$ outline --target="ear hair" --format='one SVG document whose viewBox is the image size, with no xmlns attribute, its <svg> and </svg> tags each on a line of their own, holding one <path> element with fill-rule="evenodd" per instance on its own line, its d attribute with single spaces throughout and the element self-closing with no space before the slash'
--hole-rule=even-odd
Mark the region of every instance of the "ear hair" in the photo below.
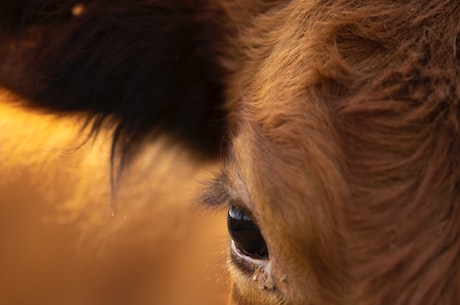
<svg viewBox="0 0 460 305">
<path fill-rule="evenodd" d="M 0 3 L 0 19 L 3 25 L 0 33 L 0 65 L 0 84 L 21 95 L 28 101 L 26 106 L 64 114 L 83 113 L 93 125 L 94 134 L 108 122 L 114 122 L 113 151 L 129 158 L 139 142 L 149 136 L 167 133 L 187 144 L 198 152 L 212 157 L 219 151 L 225 126 L 224 120 L 222 79 L 225 73 L 217 61 L 223 21 L 219 10 L 203 1 L 173 0 L 169 1 L 97 0 L 90 1 L 32 0 L 8 1 Z M 78 14 L 71 14 L 76 4 L 81 6 Z"/>
</svg>

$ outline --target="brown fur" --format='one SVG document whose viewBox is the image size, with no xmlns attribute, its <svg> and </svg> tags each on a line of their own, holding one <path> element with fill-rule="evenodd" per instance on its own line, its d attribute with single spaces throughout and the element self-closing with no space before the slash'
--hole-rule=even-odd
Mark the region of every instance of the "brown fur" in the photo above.
<svg viewBox="0 0 460 305">
<path fill-rule="evenodd" d="M 267 243 L 270 259 L 263 264 L 251 262 L 250 274 L 240 268 L 238 255 L 230 255 L 230 271 L 234 284 L 231 293 L 233 302 L 240 305 L 299 305 L 346 304 L 373 305 L 396 304 L 427 305 L 460 303 L 460 217 L 459 204 L 460 162 L 460 104 L 460 2 L 451 0 L 364 1 L 354 0 L 270 1 L 226 0 L 210 4 L 222 17 L 219 57 L 214 60 L 226 74 L 221 78 L 229 120 L 230 147 L 224 166 L 202 198 L 210 205 L 239 203 L 251 213 Z M 188 186 L 192 179 L 187 175 L 202 166 L 196 159 L 184 157 L 183 162 L 173 165 L 174 170 L 184 170 L 187 178 L 177 180 Z M 160 154 L 167 159 L 170 153 L 182 152 L 185 148 L 173 146 Z M 176 197 L 170 186 L 164 186 L 165 203 Z M 149 179 L 158 179 L 156 170 L 149 174 Z M 137 164 L 137 169 L 146 167 L 147 162 Z M 189 196 L 182 194 L 180 201 Z"/>
<path fill-rule="evenodd" d="M 459 240 L 459 131 L 460 68 L 458 48 L 460 5 L 454 1 L 407 1 L 403 3 L 391 1 L 291 1 L 253 19 L 239 36 L 241 66 L 230 81 L 229 100 L 231 104 L 242 103 L 242 109 L 234 115 L 235 125 L 240 126 L 233 141 L 233 156 L 227 170 L 232 177 L 241 177 L 247 191 L 235 186 L 237 193 L 247 192 L 247 205 L 255 216 L 271 251 L 272 272 L 282 304 L 457 304 L 460 300 L 458 292 L 460 247 Z M 270 294 L 243 280 L 236 271 L 244 304 L 258 304 Z"/>
</svg>

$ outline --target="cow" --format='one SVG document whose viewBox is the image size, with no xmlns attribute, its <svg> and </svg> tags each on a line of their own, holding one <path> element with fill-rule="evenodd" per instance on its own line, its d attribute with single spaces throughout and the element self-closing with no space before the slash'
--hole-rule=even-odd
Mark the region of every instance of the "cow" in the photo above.
<svg viewBox="0 0 460 305">
<path fill-rule="evenodd" d="M 290 0 L 272 1 L 229 0 L 117 1 L 100 0 L 92 1 L 23 0 L 2 3 L 1 84 L 19 97 L 21 107 L 62 116 L 82 116 L 90 137 L 112 130 L 109 183 L 115 195 L 127 170 L 129 174 L 148 143 L 158 143 L 167 137 L 166 147 L 172 146 L 193 156 L 184 162 L 193 167 L 204 160 L 221 160 L 221 164 L 196 200 L 208 207 L 227 209 L 228 243 L 228 267 L 231 277 L 230 302 L 238 305 L 321 304 L 460 304 L 459 179 L 460 23 L 460 2 L 451 0 L 427 1 Z"/>
</svg>

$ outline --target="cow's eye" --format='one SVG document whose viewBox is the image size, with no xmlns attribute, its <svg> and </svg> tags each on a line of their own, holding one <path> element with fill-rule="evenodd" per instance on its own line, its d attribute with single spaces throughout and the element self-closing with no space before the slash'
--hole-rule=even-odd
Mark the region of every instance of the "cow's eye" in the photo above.
<svg viewBox="0 0 460 305">
<path fill-rule="evenodd" d="M 244 254 L 255 259 L 268 259 L 268 254 L 267 247 L 264 239 L 258 227 L 246 213 L 240 209 L 234 206 L 231 206 L 228 213 L 228 229 L 236 248 Z"/>
</svg>

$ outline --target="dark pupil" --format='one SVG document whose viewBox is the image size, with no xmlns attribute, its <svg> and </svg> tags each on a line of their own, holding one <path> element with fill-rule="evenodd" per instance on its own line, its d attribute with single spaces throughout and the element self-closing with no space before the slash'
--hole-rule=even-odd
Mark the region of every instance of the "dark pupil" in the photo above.
<svg viewBox="0 0 460 305">
<path fill-rule="evenodd" d="M 228 213 L 228 229 L 237 249 L 249 256 L 258 259 L 264 259 L 268 258 L 268 254 L 266 244 L 258 228 L 248 215 L 239 209 L 233 206 L 231 206 Z"/>
</svg>

